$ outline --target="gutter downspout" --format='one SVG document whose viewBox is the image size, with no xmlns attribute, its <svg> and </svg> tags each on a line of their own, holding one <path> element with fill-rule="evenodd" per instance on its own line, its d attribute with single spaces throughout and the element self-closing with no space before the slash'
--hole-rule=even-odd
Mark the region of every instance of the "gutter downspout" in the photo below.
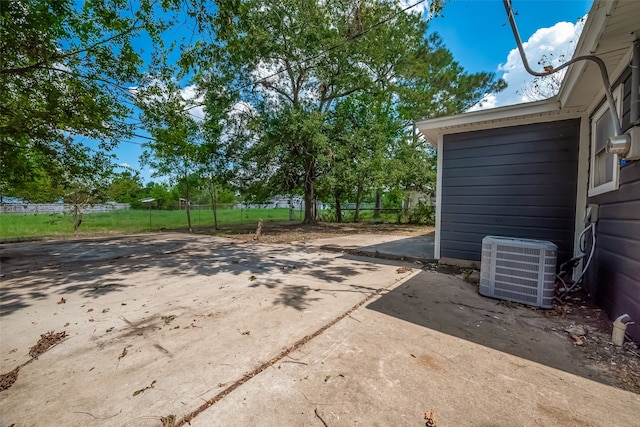
<svg viewBox="0 0 640 427">
<path fill-rule="evenodd" d="M 544 72 L 537 72 L 531 69 L 528 63 L 521 39 L 519 35 L 511 5 L 512 0 L 503 0 L 503 2 L 514 37 L 524 66 L 527 72 L 532 75 L 538 77 L 543 77 L 554 73 L 563 69 L 576 62 L 583 60 L 589 60 L 595 62 L 599 67 L 611 116 L 613 121 L 615 134 L 617 136 L 622 135 L 621 125 L 614 99 L 612 94 L 610 81 L 604 60 L 592 55 L 579 56 L 557 67 Z"/>
</svg>

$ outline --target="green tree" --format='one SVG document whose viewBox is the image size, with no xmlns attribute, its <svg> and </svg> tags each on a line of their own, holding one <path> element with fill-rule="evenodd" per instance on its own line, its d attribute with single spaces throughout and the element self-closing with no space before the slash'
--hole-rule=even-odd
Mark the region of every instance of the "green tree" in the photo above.
<svg viewBox="0 0 640 427">
<path fill-rule="evenodd" d="M 385 183 L 387 157 L 394 139 L 399 133 L 398 121 L 394 116 L 392 105 L 387 94 L 381 92 L 376 95 L 365 93 L 351 95 L 337 103 L 328 122 L 330 145 L 330 161 L 318 183 L 324 197 L 333 197 L 335 201 L 337 222 L 342 222 L 341 202 L 348 196 L 352 197 L 356 205 L 354 221 L 359 221 L 360 204 L 370 189 L 382 187 Z"/>
<path fill-rule="evenodd" d="M 237 151 L 244 149 L 243 133 L 242 129 L 244 125 L 243 117 L 245 112 L 236 104 L 237 94 L 225 88 L 231 82 L 221 80 L 222 73 L 214 73 L 211 67 L 208 67 L 209 73 L 198 77 L 199 85 L 205 93 L 204 100 L 206 114 L 201 125 L 202 143 L 199 148 L 198 157 L 198 172 L 202 179 L 202 185 L 208 194 L 212 207 L 214 223 L 214 228 L 218 230 L 218 204 L 228 199 L 228 187 L 234 176 L 234 161 L 237 157 Z"/>
<path fill-rule="evenodd" d="M 331 112 L 339 101 L 353 94 L 382 92 L 393 95 L 396 113 L 406 119 L 417 119 L 458 112 L 478 101 L 486 92 L 497 90 L 502 86 L 490 73 L 466 74 L 443 46 L 436 35 L 426 36 L 427 25 L 421 15 L 403 12 L 396 1 L 290 0 L 250 0 L 221 2 L 213 18 L 207 17 L 207 24 L 212 25 L 215 42 L 197 44 L 186 56 L 192 60 L 203 57 L 222 64 L 219 68 L 229 73 L 241 100 L 250 103 L 257 112 L 254 125 L 255 136 L 246 142 L 249 147 L 244 157 L 243 167 L 262 181 L 268 183 L 267 193 L 300 191 L 304 194 L 306 223 L 316 221 L 313 210 L 316 183 L 328 169 L 329 145 L 326 133 Z M 439 12 L 442 2 L 429 2 L 433 12 Z"/>
<path fill-rule="evenodd" d="M 152 181 L 146 185 L 144 190 L 145 196 L 155 199 L 155 203 L 156 207 L 161 208 L 167 205 L 171 199 L 171 189 L 168 184 L 164 183 L 156 183 Z"/>
<path fill-rule="evenodd" d="M 74 226 L 74 233 L 78 234 L 79 228 L 83 221 L 85 208 L 89 205 L 103 202 L 107 200 L 106 190 L 113 174 L 113 156 L 100 152 L 96 152 L 82 146 L 70 146 L 56 162 L 56 173 L 51 181 L 50 192 L 57 199 L 62 198 L 64 202 L 73 206 Z"/>
<path fill-rule="evenodd" d="M 154 171 L 152 176 L 169 177 L 170 183 L 174 185 L 184 199 L 188 226 L 188 230 L 192 231 L 190 206 L 193 193 L 197 186 L 197 171 L 201 141 L 200 125 L 194 117 L 190 115 L 178 86 L 174 82 L 166 86 L 160 82 L 141 89 L 140 91 L 155 95 L 147 97 L 139 105 L 143 112 L 141 118 L 143 124 L 153 138 L 145 144 L 145 149 L 141 157 L 141 163 L 150 166 Z"/>
<path fill-rule="evenodd" d="M 108 150 L 133 131 L 132 125 L 125 122 L 132 112 L 131 86 L 142 85 L 161 63 L 164 50 L 160 33 L 169 23 L 170 16 L 156 13 L 162 7 L 153 0 L 130 1 L 126 0 L 87 0 L 80 3 L 73 0 L 2 0 L 0 10 L 0 125 L 0 190 L 6 194 L 24 193 L 33 180 L 47 180 L 46 175 L 56 174 L 56 160 L 64 156 L 70 162 L 84 163 L 82 154 L 76 159 L 69 157 L 81 152 L 78 136 L 100 141 L 102 148 Z M 138 37 L 149 39 L 153 47 L 146 55 L 134 46 L 133 39 Z M 176 8 L 177 1 L 165 0 L 161 6 Z"/>
<path fill-rule="evenodd" d="M 114 174 L 106 189 L 106 196 L 109 200 L 121 203 L 129 203 L 133 206 L 139 206 L 139 199 L 144 198 L 143 191 L 144 190 L 140 176 L 136 172 L 126 171 Z"/>
</svg>

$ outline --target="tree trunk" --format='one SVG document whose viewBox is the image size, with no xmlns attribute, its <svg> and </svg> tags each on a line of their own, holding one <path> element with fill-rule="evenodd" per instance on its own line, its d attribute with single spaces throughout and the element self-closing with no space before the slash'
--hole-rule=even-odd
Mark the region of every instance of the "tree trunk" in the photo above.
<svg viewBox="0 0 640 427">
<path fill-rule="evenodd" d="M 75 216 L 74 229 L 74 233 L 77 237 L 78 231 L 83 219 L 83 208 L 82 204 L 76 204 L 75 207 Z"/>
<path fill-rule="evenodd" d="M 304 217 L 303 224 L 315 224 L 316 222 L 314 214 L 314 203 L 315 199 L 314 192 L 315 171 L 312 165 L 307 171 L 305 175 L 304 190 L 304 194 L 305 212 Z"/>
<path fill-rule="evenodd" d="M 213 186 L 213 203 L 211 207 L 212 207 L 213 211 L 213 225 L 217 231 L 218 227 L 218 192 L 217 194 L 215 183 Z"/>
<path fill-rule="evenodd" d="M 186 201 L 186 211 L 188 223 L 188 231 L 191 232 L 192 232 L 191 213 L 190 207 L 190 203 L 188 199 Z"/>
<path fill-rule="evenodd" d="M 217 187 L 215 183 L 210 182 L 209 185 L 209 192 L 212 203 L 212 207 L 214 223 L 214 229 L 218 230 L 217 211 Z"/>
<path fill-rule="evenodd" d="M 313 206 L 314 202 L 313 191 L 314 191 L 313 187 L 313 183 L 306 181 L 304 187 L 304 197 L 305 209 L 303 223 L 306 224 L 312 224 L 315 222 L 313 214 Z"/>
<path fill-rule="evenodd" d="M 361 197 L 362 193 L 362 187 L 358 184 L 356 195 L 356 204 L 354 216 L 354 222 L 359 222 L 360 204 Z"/>
<path fill-rule="evenodd" d="M 342 212 L 340 202 L 341 204 L 340 197 L 340 193 L 339 191 L 335 191 L 334 196 L 335 196 L 336 212 L 336 221 L 339 223 L 343 222 L 342 221 Z"/>
<path fill-rule="evenodd" d="M 192 232 L 191 214 L 190 205 L 190 197 L 189 184 L 188 179 L 189 179 L 188 175 L 185 175 L 186 191 L 186 195 L 185 193 L 186 198 L 185 203 L 186 212 L 188 224 L 188 232 Z"/>
<path fill-rule="evenodd" d="M 376 192 L 375 203 L 374 218 L 380 218 L 382 204 L 381 201 L 381 197 L 382 193 L 380 189 L 377 189 Z"/>
</svg>

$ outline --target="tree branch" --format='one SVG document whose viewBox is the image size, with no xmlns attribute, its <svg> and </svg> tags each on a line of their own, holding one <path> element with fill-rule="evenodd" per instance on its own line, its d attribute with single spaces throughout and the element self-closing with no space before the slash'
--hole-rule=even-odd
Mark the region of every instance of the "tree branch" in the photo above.
<svg viewBox="0 0 640 427">
<path fill-rule="evenodd" d="M 51 58 L 23 67 L 4 69 L 0 69 L 0 74 L 24 74 L 32 70 L 40 68 L 44 69 L 49 68 L 46 65 L 53 63 L 60 62 L 65 59 L 85 52 L 89 52 L 99 46 L 110 42 L 116 39 L 129 34 L 136 30 L 143 28 L 142 26 L 131 25 L 131 27 L 124 31 L 106 39 L 100 41 L 84 49 L 79 49 L 60 55 L 55 55 Z M 134 24 L 138 21 L 137 19 Z"/>
<path fill-rule="evenodd" d="M 289 100 L 294 105 L 294 101 L 292 97 L 284 90 L 279 88 L 273 84 L 269 82 L 260 82 L 265 88 L 272 89 L 279 94 L 283 96 Z"/>
</svg>

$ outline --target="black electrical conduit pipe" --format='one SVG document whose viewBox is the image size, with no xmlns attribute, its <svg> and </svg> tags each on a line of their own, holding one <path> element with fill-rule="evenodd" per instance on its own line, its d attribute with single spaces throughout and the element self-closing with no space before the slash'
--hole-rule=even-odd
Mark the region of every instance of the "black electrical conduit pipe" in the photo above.
<svg viewBox="0 0 640 427">
<path fill-rule="evenodd" d="M 525 53 L 515 21 L 511 5 L 512 0 L 503 0 L 504 5 L 517 45 L 524 66 L 527 72 L 533 76 L 542 77 L 552 74 L 561 70 L 576 62 L 584 60 L 589 60 L 595 62 L 599 67 L 603 82 L 606 96 L 609 106 L 611 117 L 613 121 L 615 133 L 616 136 L 622 135 L 622 130 L 611 88 L 606 66 L 603 60 L 593 55 L 587 55 L 574 58 L 547 72 L 537 72 L 531 69 L 527 61 Z"/>
<path fill-rule="evenodd" d="M 640 38 L 639 38 L 634 41 L 633 57 L 631 65 L 632 69 L 631 86 L 631 95 L 630 118 L 631 125 L 634 126 L 640 125 L 640 51 Z M 640 31 L 636 31 L 636 37 L 640 37 L 640 32 Z"/>
</svg>

